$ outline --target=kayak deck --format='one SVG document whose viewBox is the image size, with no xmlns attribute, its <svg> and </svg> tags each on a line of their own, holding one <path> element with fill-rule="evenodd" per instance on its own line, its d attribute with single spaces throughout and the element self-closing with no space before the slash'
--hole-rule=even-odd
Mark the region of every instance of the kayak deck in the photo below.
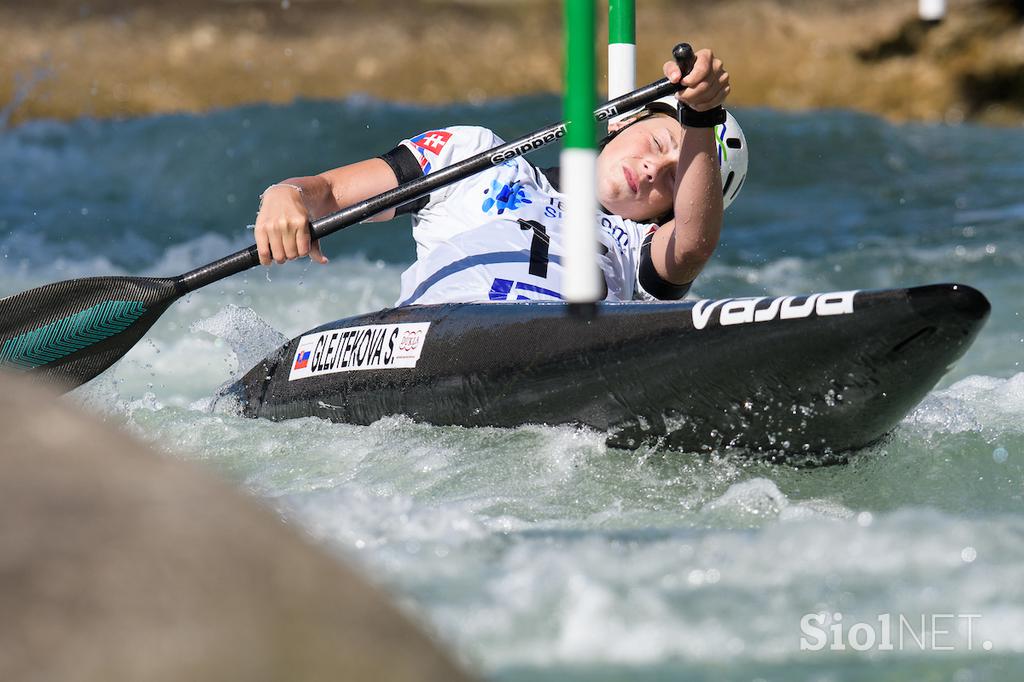
<svg viewBox="0 0 1024 682">
<path fill-rule="evenodd" d="M 673 449 L 701 452 L 735 447 L 770 456 L 826 455 L 863 447 L 887 433 L 916 405 L 971 343 L 988 315 L 990 304 L 980 292 L 964 285 L 944 284 L 903 289 L 669 303 L 603 303 L 592 321 L 567 317 L 561 303 L 454 304 L 390 309 L 328 323 L 292 340 L 229 388 L 246 416 L 279 419 L 314 416 L 346 423 L 367 424 L 394 413 L 437 425 L 514 427 L 524 424 L 578 424 L 609 432 L 610 444 L 629 448 L 654 443 Z"/>
</svg>

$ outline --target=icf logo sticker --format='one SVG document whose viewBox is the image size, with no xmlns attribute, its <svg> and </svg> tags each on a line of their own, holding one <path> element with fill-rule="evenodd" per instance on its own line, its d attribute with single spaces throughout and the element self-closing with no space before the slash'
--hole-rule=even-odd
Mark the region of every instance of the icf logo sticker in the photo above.
<svg viewBox="0 0 1024 682">
<path fill-rule="evenodd" d="M 420 329 L 408 330 L 404 332 L 399 342 L 399 350 L 403 352 L 413 352 L 418 348 L 421 342 L 424 331 Z"/>
</svg>

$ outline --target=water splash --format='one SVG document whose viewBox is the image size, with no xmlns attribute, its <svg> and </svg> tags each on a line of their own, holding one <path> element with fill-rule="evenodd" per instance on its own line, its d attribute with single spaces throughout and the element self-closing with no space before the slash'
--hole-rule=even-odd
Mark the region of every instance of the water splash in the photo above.
<svg viewBox="0 0 1024 682">
<path fill-rule="evenodd" d="M 231 376 L 232 380 L 237 379 L 252 366 L 286 343 L 288 338 L 275 329 L 250 308 L 243 308 L 229 303 L 215 315 L 193 323 L 190 327 L 190 331 L 207 333 L 222 340 L 228 344 L 236 359 L 236 366 Z"/>
</svg>

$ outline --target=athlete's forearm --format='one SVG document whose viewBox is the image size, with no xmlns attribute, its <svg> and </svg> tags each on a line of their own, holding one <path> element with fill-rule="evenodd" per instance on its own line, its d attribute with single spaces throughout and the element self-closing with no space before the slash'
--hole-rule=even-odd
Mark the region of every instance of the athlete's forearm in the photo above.
<svg viewBox="0 0 1024 682">
<path fill-rule="evenodd" d="M 670 234 L 664 235 L 664 272 L 658 273 L 671 282 L 681 284 L 693 281 L 711 257 L 718 243 L 722 226 L 723 206 L 721 183 L 713 128 L 689 128 L 684 131 L 677 172 L 678 182 L 674 205 L 674 220 Z"/>
<path fill-rule="evenodd" d="M 370 159 L 312 176 L 289 178 L 273 185 L 264 192 L 255 227 L 255 237 L 261 263 L 268 266 L 272 262 L 282 263 L 288 260 L 308 255 L 320 263 L 327 263 L 317 243 L 312 243 L 307 223 L 397 186 L 397 180 L 389 165 L 381 159 Z M 390 210 L 373 217 L 369 220 L 385 220 L 393 216 L 394 211 Z"/>
<path fill-rule="evenodd" d="M 386 162 L 379 158 L 372 158 L 328 171 L 315 177 L 329 189 L 327 193 L 322 199 L 321 212 L 309 207 L 315 218 L 337 211 L 397 187 L 398 182 L 394 172 Z M 391 219 L 394 215 L 394 209 L 389 209 L 370 218 L 369 221 L 379 221 Z"/>
<path fill-rule="evenodd" d="M 287 188 L 299 188 L 301 200 L 305 206 L 311 220 L 339 209 L 334 200 L 330 183 L 321 176 L 301 176 L 284 179 L 267 190 L 272 192 L 277 187 L 286 188 L 282 190 L 287 192 Z"/>
</svg>

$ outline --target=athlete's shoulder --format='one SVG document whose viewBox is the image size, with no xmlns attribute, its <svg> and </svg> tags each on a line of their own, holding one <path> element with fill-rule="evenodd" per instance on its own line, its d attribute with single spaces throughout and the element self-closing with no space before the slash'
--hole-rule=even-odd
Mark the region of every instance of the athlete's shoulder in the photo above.
<svg viewBox="0 0 1024 682">
<path fill-rule="evenodd" d="M 450 161 L 466 158 L 472 155 L 499 145 L 503 142 L 494 132 L 484 127 L 476 126 L 455 125 L 428 130 L 407 139 L 402 143 L 413 151 L 438 157 L 432 161 L 441 161 L 443 166 Z"/>
<path fill-rule="evenodd" d="M 495 132 L 488 128 L 480 126 L 460 125 L 454 125 L 444 129 L 451 134 L 454 140 L 456 137 L 460 143 L 469 144 L 485 145 L 490 147 L 495 146 L 504 142 Z"/>
</svg>

